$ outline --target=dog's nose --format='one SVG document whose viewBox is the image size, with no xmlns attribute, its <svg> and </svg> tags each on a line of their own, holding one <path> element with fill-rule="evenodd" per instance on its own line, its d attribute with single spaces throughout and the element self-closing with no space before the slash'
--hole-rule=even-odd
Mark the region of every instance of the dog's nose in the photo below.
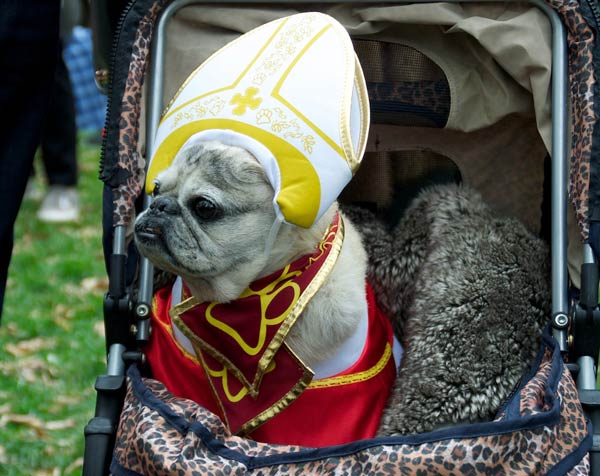
<svg viewBox="0 0 600 476">
<path fill-rule="evenodd" d="M 180 206 L 176 199 L 172 197 L 164 196 L 159 196 L 152 201 L 150 205 L 150 209 L 161 212 L 173 215 L 179 214 L 180 210 Z"/>
</svg>

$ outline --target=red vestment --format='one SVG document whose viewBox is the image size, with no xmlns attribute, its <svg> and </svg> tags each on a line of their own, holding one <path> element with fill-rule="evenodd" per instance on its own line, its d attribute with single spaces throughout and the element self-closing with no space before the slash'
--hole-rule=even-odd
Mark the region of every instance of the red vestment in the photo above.
<svg viewBox="0 0 600 476">
<path fill-rule="evenodd" d="M 313 380 L 314 374 L 283 341 L 293 325 L 334 266 L 343 241 L 343 223 L 337 215 L 313 254 L 303 256 L 278 271 L 256 281 L 235 301 L 224 303 L 199 303 L 193 296 L 172 307 L 172 291 L 169 286 L 155 293 L 152 317 L 154 330 L 146 354 L 154 377 L 162 382 L 176 396 L 192 399 L 220 416 L 232 432 L 264 442 L 313 446 L 327 446 L 373 437 L 396 374 L 396 365 L 393 354 L 394 337 L 390 322 L 378 309 L 371 289 L 367 285 L 368 325 L 365 343 L 359 358 L 342 372 L 330 377 Z M 186 340 L 187 350 L 180 343 Z"/>
<path fill-rule="evenodd" d="M 348 369 L 335 376 L 311 382 L 306 390 L 286 408 L 246 436 L 258 441 L 319 447 L 346 443 L 375 436 L 383 410 L 396 375 L 396 365 L 392 354 L 393 334 L 389 321 L 377 307 L 372 291 L 368 288 L 367 293 L 369 308 L 369 328 L 367 340 L 360 359 Z M 155 295 L 154 310 L 152 317 L 153 331 L 146 353 L 154 377 L 162 382 L 174 395 L 193 400 L 222 417 L 221 409 L 214 396 L 203 369 L 196 357 L 185 351 L 173 336 L 172 325 L 168 312 L 171 300 L 171 287 L 160 289 Z"/>
</svg>

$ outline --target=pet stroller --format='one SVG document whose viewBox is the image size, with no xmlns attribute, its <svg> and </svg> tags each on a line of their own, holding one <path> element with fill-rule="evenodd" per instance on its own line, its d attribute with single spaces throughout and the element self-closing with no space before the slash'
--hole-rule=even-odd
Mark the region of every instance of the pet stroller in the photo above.
<svg viewBox="0 0 600 476">
<path fill-rule="evenodd" d="M 299 3 L 291 5 L 268 2 L 205 4 L 195 1 L 134 0 L 125 5 L 113 33 L 107 91 L 109 104 L 101 170 L 105 196 L 104 242 L 110 285 L 104 301 L 108 363 L 106 375 L 98 377 L 96 415 L 86 427 L 85 475 L 198 474 L 586 474 L 600 474 L 598 397 L 595 386 L 599 346 L 598 281 L 599 186 L 597 182 L 598 110 L 596 72 L 600 11 L 594 1 L 466 2 Z M 383 211 L 407 198 L 389 192 L 399 185 L 404 192 L 424 185 L 439 173 L 458 174 L 498 208 L 515 216 L 549 240 L 552 251 L 552 310 L 539 357 L 493 422 L 461 426 L 424 434 L 373 439 L 318 449 L 264 444 L 230 435 L 214 414 L 169 394 L 159 382 L 143 378 L 144 346 L 149 340 L 154 277 L 152 267 L 128 241 L 128 231 L 137 210 L 149 205 L 151 198 L 142 194 L 145 157 L 149 157 L 161 111 L 186 75 L 218 48 L 253 27 L 293 12 L 320 10 L 338 19 L 350 31 L 368 83 L 372 114 L 371 131 L 363 167 L 367 173 L 344 191 L 343 200 L 375 202 Z M 360 181 L 385 184 L 377 187 L 361 187 Z"/>
</svg>

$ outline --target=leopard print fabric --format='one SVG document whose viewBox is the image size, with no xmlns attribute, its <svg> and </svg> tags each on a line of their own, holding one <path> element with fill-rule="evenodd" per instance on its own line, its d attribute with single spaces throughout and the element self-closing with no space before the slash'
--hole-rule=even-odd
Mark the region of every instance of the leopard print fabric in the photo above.
<svg viewBox="0 0 600 476">
<path fill-rule="evenodd" d="M 576 465 L 573 469 L 566 474 L 566 476 L 586 476 L 590 474 L 590 468 L 589 455 L 586 455 L 581 461 L 580 463 Z"/>
<path fill-rule="evenodd" d="M 444 80 L 433 81 L 396 82 L 392 83 L 367 82 L 367 88 L 371 105 L 371 123 L 388 123 L 387 119 L 395 116 L 391 124 L 405 124 L 402 120 L 403 107 L 407 107 L 414 112 L 407 117 L 411 118 L 406 120 L 406 125 L 438 127 L 444 127 L 447 122 L 450 110 L 450 92 L 448 83 Z M 422 109 L 422 113 L 426 118 L 414 113 L 415 107 Z"/>
<path fill-rule="evenodd" d="M 487 474 L 542 475 L 553 469 L 572 476 L 589 474 L 589 465 L 586 454 L 590 444 L 586 419 L 580 406 L 575 386 L 567 369 L 562 366 L 559 354 L 546 351 L 535 373 L 508 403 L 493 423 L 451 429 L 452 437 L 448 432 L 373 439 L 336 447 L 315 449 L 261 443 L 231 435 L 216 416 L 191 401 L 174 397 L 158 381 L 140 378 L 136 370 L 131 371 L 111 469 L 113 475 L 176 475 L 181 476 L 205 474 L 226 475 L 318 475 L 325 474 L 348 475 L 470 475 Z M 518 408 L 521 417 L 533 418 L 536 422 L 508 428 L 515 418 L 507 415 Z M 558 369 L 560 377 L 555 388 L 550 389 L 552 377 Z M 482 425 L 493 431 L 479 431 Z"/>
<path fill-rule="evenodd" d="M 594 94 L 597 88 L 594 72 L 593 61 L 594 32 L 581 13 L 578 1 L 548 0 L 549 5 L 559 13 L 563 20 L 567 32 L 568 54 L 568 72 L 569 76 L 573 123 L 570 165 L 570 173 L 569 194 L 574 207 L 583 240 L 587 240 L 589 235 L 588 208 L 590 177 L 590 166 L 592 151 L 593 131 L 598 119 L 594 111 Z"/>
<path fill-rule="evenodd" d="M 570 153 L 571 173 L 569 189 L 571 200 L 575 208 L 583 239 L 587 240 L 589 232 L 588 213 L 588 206 L 591 154 L 594 128 L 598 120 L 594 112 L 594 97 L 596 86 L 592 64 L 594 35 L 592 29 L 585 21 L 578 1 L 548 0 L 548 4 L 560 14 L 567 29 L 568 45 L 568 66 L 573 119 L 572 146 Z M 140 23 L 129 63 L 129 75 L 119 103 L 121 111 L 117 137 L 107 137 L 107 140 L 117 140 L 119 145 L 118 159 L 105 158 L 105 162 L 117 161 L 116 168 L 127 173 L 122 174 L 124 178 L 113 190 L 113 225 L 128 225 L 134 220 L 134 203 L 143 186 L 145 165 L 141 156 L 137 153 L 139 120 L 141 104 L 141 92 L 146 64 L 154 23 L 157 16 L 168 0 L 157 0 Z M 118 171 L 111 176 L 119 175 Z"/>
<path fill-rule="evenodd" d="M 129 66 L 125 88 L 120 105 L 120 115 L 118 127 L 118 134 L 119 152 L 117 166 L 123 172 L 124 179 L 117 187 L 113 188 L 113 224 L 128 226 L 135 218 L 135 200 L 141 195 L 145 179 L 145 161 L 137 149 L 139 138 L 139 126 L 141 110 L 142 89 L 147 65 L 146 60 L 149 54 L 154 24 L 157 16 L 167 2 L 162 0 L 154 3 L 146 15 L 140 22 L 136 34 L 132 50 L 132 56 Z"/>
<path fill-rule="evenodd" d="M 548 411 L 550 408 L 550 402 L 544 400 L 543 398 L 545 394 L 545 376 L 538 373 L 530 379 L 529 384 L 521 391 L 520 412 L 521 415 L 532 415 L 540 411 Z M 548 358 L 549 356 L 545 354 L 544 358 Z M 550 351 L 546 350 L 546 354 Z"/>
</svg>

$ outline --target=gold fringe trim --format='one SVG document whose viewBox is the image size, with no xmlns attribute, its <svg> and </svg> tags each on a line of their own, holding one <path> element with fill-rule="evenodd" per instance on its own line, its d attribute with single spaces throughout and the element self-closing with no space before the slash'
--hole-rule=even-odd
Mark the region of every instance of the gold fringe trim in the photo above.
<svg viewBox="0 0 600 476">
<path fill-rule="evenodd" d="M 319 380 L 312 381 L 309 386 L 309 389 L 325 388 L 352 384 L 368 380 L 376 376 L 384 369 L 392 355 L 392 350 L 391 345 L 387 343 L 383 353 L 378 362 L 372 367 L 364 371 L 349 375 L 344 375 L 336 377 L 332 377 Z"/>
<path fill-rule="evenodd" d="M 339 219 L 337 232 L 331 244 L 331 249 L 324 262 L 312 280 L 307 286 L 295 304 L 271 341 L 267 349 L 259 361 L 257 374 L 252 386 L 258 389 L 265 371 L 283 342 L 288 333 L 312 298 L 320 288 L 334 267 L 340 253 L 344 239 L 344 226 L 342 217 L 340 213 L 336 212 Z M 331 227 L 328 227 L 320 244 L 324 240 L 331 231 Z"/>
<path fill-rule="evenodd" d="M 293 357 L 302 366 L 304 372 L 301 378 L 282 398 L 250 420 L 242 426 L 237 434 L 240 436 L 245 436 L 252 432 L 286 408 L 304 392 L 309 385 L 314 375 L 314 374 L 285 343 L 283 345 Z"/>
<path fill-rule="evenodd" d="M 156 301 L 156 294 L 154 294 L 152 302 L 152 311 L 154 316 L 157 316 L 153 321 L 157 324 L 167 332 L 176 346 L 181 352 L 184 357 L 196 364 L 200 365 L 199 360 L 182 346 L 177 340 L 174 334 L 172 327 L 165 322 L 158 318 L 158 307 Z"/>
</svg>

